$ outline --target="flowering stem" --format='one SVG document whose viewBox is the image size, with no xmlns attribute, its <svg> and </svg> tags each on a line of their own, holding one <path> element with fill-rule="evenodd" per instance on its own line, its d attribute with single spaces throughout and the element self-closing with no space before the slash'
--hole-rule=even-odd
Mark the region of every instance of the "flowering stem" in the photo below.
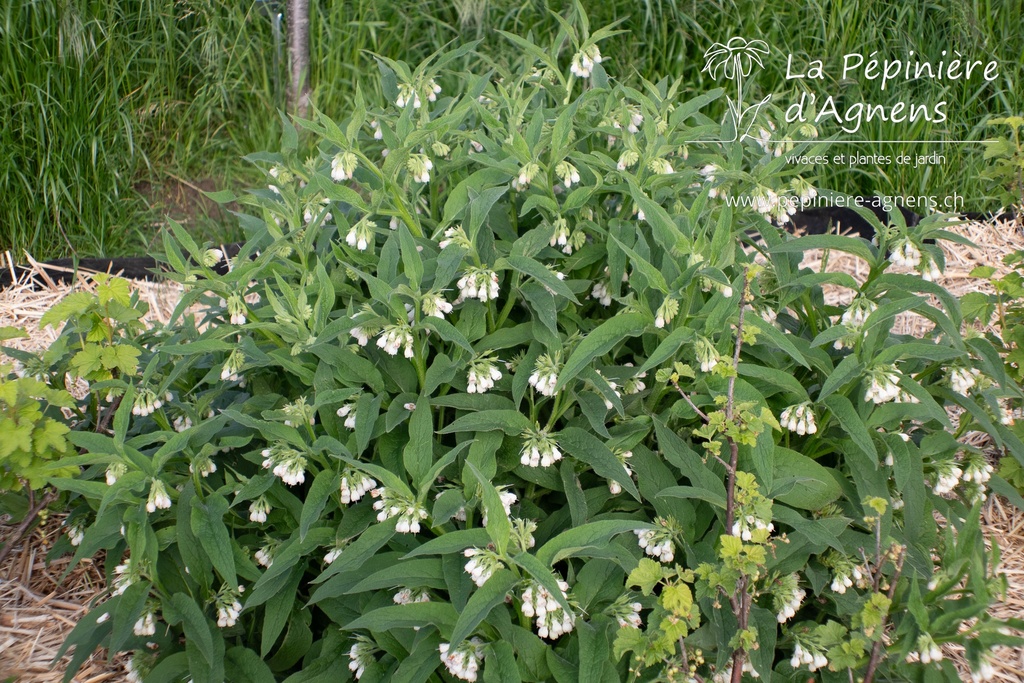
<svg viewBox="0 0 1024 683">
<path fill-rule="evenodd" d="M 521 281 L 521 274 L 518 272 L 514 272 L 513 279 L 508 289 L 509 293 L 508 297 L 498 317 L 490 331 L 493 332 L 500 328 L 510 314 L 516 300 L 515 293 Z"/>
</svg>

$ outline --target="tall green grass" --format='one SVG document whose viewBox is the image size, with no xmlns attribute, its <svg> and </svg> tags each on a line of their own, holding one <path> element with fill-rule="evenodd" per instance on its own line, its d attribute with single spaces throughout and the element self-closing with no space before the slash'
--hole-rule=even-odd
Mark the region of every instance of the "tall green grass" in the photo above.
<svg viewBox="0 0 1024 683">
<path fill-rule="evenodd" d="M 0 0 L 0 107 L 6 113 L 0 131 L 0 249 L 30 250 L 36 257 L 140 251 L 168 206 L 151 206 L 132 188 L 141 180 L 214 178 L 220 185 L 255 181 L 241 156 L 273 146 L 279 134 L 278 110 L 284 106 L 285 68 L 277 63 L 268 2 L 199 0 Z M 849 51 L 900 57 L 912 50 L 923 59 L 938 61 L 941 49 L 956 49 L 970 58 L 1000 60 L 1001 79 L 995 83 L 915 83 L 885 90 L 831 82 L 814 89 L 840 93 L 848 100 L 887 103 L 909 98 L 926 103 L 947 99 L 951 123 L 902 125 L 871 122 L 861 136 L 870 139 L 985 138 L 987 117 L 1024 112 L 1024 31 L 1020 29 L 1024 0 L 879 1 L 815 0 L 809 4 L 752 0 L 584 0 L 593 27 L 619 21 L 623 32 L 602 44 L 608 71 L 625 78 L 637 73 L 651 79 L 681 77 L 690 95 L 716 85 L 702 70 L 704 49 L 735 35 L 765 39 L 773 46 L 772 64 L 756 76 L 751 96 L 772 92 L 782 103 L 801 86 L 784 80 L 785 54 L 798 60 L 839 57 Z M 552 0 L 314 0 L 311 4 L 311 81 L 315 106 L 335 117 L 347 111 L 357 85 L 372 96 L 377 92 L 377 70 L 369 51 L 414 63 L 448 43 L 480 38 L 482 54 L 499 63 L 514 60 L 514 50 L 494 29 L 530 34 L 542 42 L 559 29 L 548 8 L 568 13 L 571 3 Z M 993 208 L 978 174 L 983 164 L 981 146 L 934 147 L 947 156 L 947 164 L 917 169 L 906 167 L 819 168 L 818 184 L 853 193 L 964 195 L 973 211 Z M 932 149 L 865 145 L 861 153 L 926 152 Z"/>
</svg>

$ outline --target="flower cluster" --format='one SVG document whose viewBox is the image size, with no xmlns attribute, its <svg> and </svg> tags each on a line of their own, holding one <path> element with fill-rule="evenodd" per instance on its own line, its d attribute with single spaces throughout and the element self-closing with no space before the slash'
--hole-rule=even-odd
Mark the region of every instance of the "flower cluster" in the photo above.
<svg viewBox="0 0 1024 683">
<path fill-rule="evenodd" d="M 254 554 L 254 558 L 259 565 L 268 568 L 273 564 L 273 558 L 275 550 L 275 544 L 268 543 L 257 550 Z"/>
<path fill-rule="evenodd" d="M 270 470 L 286 484 L 292 486 L 303 483 L 305 479 L 305 470 L 307 462 L 305 456 L 293 448 L 276 444 L 262 450 L 261 454 L 264 459 L 262 466 Z"/>
<path fill-rule="evenodd" d="M 307 424 L 311 425 L 315 424 L 315 412 L 312 406 L 307 403 L 305 397 L 300 397 L 294 401 L 284 406 L 282 410 L 285 416 L 284 423 L 287 426 L 296 427 L 302 424 Z"/>
<path fill-rule="evenodd" d="M 416 182 L 423 183 L 429 182 L 430 178 L 430 172 L 433 168 L 433 164 L 430 158 L 424 154 L 411 154 L 407 162 L 407 167 Z"/>
<path fill-rule="evenodd" d="M 702 336 L 697 338 L 695 345 L 695 353 L 702 372 L 710 372 L 718 365 L 720 358 L 718 352 L 709 340 Z"/>
<path fill-rule="evenodd" d="M 464 556 L 470 559 L 463 567 L 478 587 L 484 585 L 494 572 L 505 567 L 500 557 L 492 551 L 476 548 L 467 548 L 464 552 Z"/>
<path fill-rule="evenodd" d="M 415 339 L 412 333 L 412 329 L 406 321 L 401 321 L 396 324 L 385 326 L 380 334 L 376 342 L 377 346 L 390 355 L 397 355 L 398 351 L 404 347 L 404 354 L 405 358 L 413 358 L 414 354 L 413 346 Z"/>
<path fill-rule="evenodd" d="M 342 474 L 340 484 L 340 499 L 341 503 L 347 505 L 358 501 L 367 493 L 377 486 L 377 482 L 372 478 L 356 470 L 347 467 Z"/>
<path fill-rule="evenodd" d="M 547 354 L 540 355 L 535 363 L 534 371 L 530 376 L 528 380 L 529 385 L 533 387 L 540 393 L 545 396 L 551 397 L 555 395 L 555 390 L 558 380 L 558 373 L 561 368 L 560 358 L 557 353 L 554 358 Z"/>
<path fill-rule="evenodd" d="M 764 543 L 775 529 L 774 524 L 770 521 L 766 521 L 754 515 L 749 514 L 747 515 L 738 515 L 732 526 L 731 535 L 739 537 L 745 542 Z"/>
<path fill-rule="evenodd" d="M 249 520 L 255 523 L 266 523 L 271 507 L 270 503 L 265 497 L 261 495 L 250 504 L 249 509 Z"/>
<path fill-rule="evenodd" d="M 441 661 L 452 675 L 462 680 L 471 681 L 476 681 L 479 673 L 480 663 L 482 659 L 484 643 L 478 638 L 474 637 L 465 641 L 458 647 L 453 649 L 450 643 L 439 643 L 439 650 Z"/>
<path fill-rule="evenodd" d="M 141 570 L 137 563 L 130 557 L 122 563 L 117 565 L 114 569 L 114 573 L 115 577 L 112 583 L 113 595 L 121 595 L 133 584 L 141 578 Z"/>
<path fill-rule="evenodd" d="M 443 295 L 436 293 L 428 293 L 421 299 L 421 309 L 426 316 L 444 319 L 446 314 L 450 314 L 453 309 L 453 305 L 446 300 Z"/>
<path fill-rule="evenodd" d="M 780 418 L 781 425 L 787 429 L 800 435 L 813 434 L 817 432 L 817 428 L 815 420 L 815 415 L 811 403 L 806 402 L 801 404 L 790 406 L 782 411 Z"/>
<path fill-rule="evenodd" d="M 571 611 L 566 610 L 553 594 L 542 585 L 534 581 L 530 581 L 522 596 L 522 614 L 528 618 L 536 618 L 536 625 L 539 637 L 554 640 L 574 629 L 576 615 Z M 563 597 L 567 599 L 568 583 L 558 579 L 558 585 Z"/>
<path fill-rule="evenodd" d="M 779 577 L 773 591 L 773 605 L 777 613 L 777 621 L 782 624 L 794 616 L 806 597 L 806 592 L 799 587 L 799 576 L 794 573 Z"/>
<path fill-rule="evenodd" d="M 485 303 L 490 300 L 496 300 L 499 294 L 499 283 L 497 274 L 489 269 L 473 267 L 469 267 L 464 274 L 457 282 L 460 293 L 456 304 L 468 299 L 477 299 Z"/>
<path fill-rule="evenodd" d="M 240 599 L 240 595 L 244 590 L 244 586 L 239 586 L 237 592 L 225 585 L 218 593 L 214 601 L 217 613 L 217 623 L 218 627 L 223 628 L 234 626 L 237 622 L 239 616 L 243 608 Z"/>
<path fill-rule="evenodd" d="M 674 558 L 674 544 L 672 531 L 665 526 L 658 529 L 637 529 L 633 531 L 638 537 L 639 547 L 643 549 L 646 554 L 655 558 L 664 563 L 672 562 Z M 655 523 L 659 522 L 662 518 L 656 518 Z"/>
<path fill-rule="evenodd" d="M 453 244 L 467 249 L 472 246 L 460 223 L 448 228 L 444 232 L 444 239 L 439 241 L 438 246 L 442 250 Z"/>
<path fill-rule="evenodd" d="M 359 680 L 365 672 L 367 667 L 375 664 L 374 654 L 377 649 L 373 641 L 365 636 L 356 635 L 356 642 L 350 647 L 348 655 L 350 660 L 349 669 L 353 672 L 355 680 Z"/>
<path fill-rule="evenodd" d="M 158 509 L 169 509 L 172 503 L 165 484 L 159 479 L 153 479 L 150 488 L 146 508 L 147 512 L 153 513 Z"/>
<path fill-rule="evenodd" d="M 593 286 L 590 296 L 590 298 L 597 300 L 601 305 L 606 307 L 611 305 L 612 300 L 610 290 L 610 285 L 607 281 L 601 280 L 597 280 Z"/>
<path fill-rule="evenodd" d="M 349 429 L 355 429 L 356 421 L 356 401 L 353 400 L 341 406 L 336 412 L 338 417 L 344 418 L 344 426 Z"/>
<path fill-rule="evenodd" d="M 956 367 L 949 371 L 949 382 L 951 387 L 954 391 L 963 395 L 967 395 L 971 389 L 975 386 L 981 374 L 979 370 L 975 368 Z"/>
<path fill-rule="evenodd" d="M 107 466 L 105 474 L 105 480 L 108 486 L 111 486 L 115 484 L 117 480 L 127 472 L 127 466 L 120 462 L 114 462 Z"/>
<path fill-rule="evenodd" d="M 935 476 L 935 481 L 933 485 L 933 493 L 936 495 L 945 495 L 950 493 L 955 489 L 964 473 L 956 460 L 946 460 L 934 462 Z"/>
<path fill-rule="evenodd" d="M 625 469 L 627 476 L 631 477 L 633 473 L 628 463 L 628 459 L 632 457 L 633 455 L 632 451 L 616 451 L 616 457 Z M 622 491 L 622 487 L 620 483 L 612 479 L 608 479 L 609 492 L 613 495 L 619 495 Z"/>
<path fill-rule="evenodd" d="M 637 629 L 641 628 L 643 622 L 640 613 L 644 606 L 639 602 L 631 602 L 627 600 L 627 596 L 623 596 L 613 604 L 610 609 L 613 616 L 621 628 L 633 628 Z"/>
<path fill-rule="evenodd" d="M 547 430 L 538 427 L 523 433 L 524 442 L 520 459 L 522 465 L 532 467 L 547 467 L 562 459 L 562 454 L 557 445 L 556 441 Z"/>
<path fill-rule="evenodd" d="M 846 348 L 853 348 L 860 339 L 863 325 L 870 313 L 878 306 L 868 299 L 858 298 L 853 301 L 848 309 L 844 313 L 840 321 L 843 326 L 847 328 L 848 333 L 839 338 L 832 344 L 837 351 Z"/>
<path fill-rule="evenodd" d="M 136 621 L 133 627 L 133 632 L 136 636 L 143 637 L 155 635 L 156 629 L 156 619 L 152 606 L 147 605 L 144 611 Z"/>
<path fill-rule="evenodd" d="M 789 664 L 795 669 L 803 665 L 807 665 L 809 670 L 813 672 L 828 665 L 828 661 L 822 650 L 813 648 L 809 646 L 804 646 L 798 641 Z"/>
<path fill-rule="evenodd" d="M 348 231 L 345 238 L 345 242 L 351 247 L 355 247 L 358 251 L 366 251 L 374 244 L 374 234 L 371 224 L 366 219 L 362 219 L 354 225 Z"/>
<path fill-rule="evenodd" d="M 85 529 L 84 520 L 77 519 L 69 524 L 67 519 L 64 524 L 67 528 L 66 533 L 71 544 L 71 545 L 76 547 L 80 545 L 84 539 L 85 533 Z"/>
<path fill-rule="evenodd" d="M 217 471 L 217 466 L 212 460 L 209 454 L 201 452 L 190 461 L 189 468 L 190 473 L 197 473 L 204 478 Z"/>
<path fill-rule="evenodd" d="M 603 58 L 597 45 L 593 44 L 582 49 L 574 55 L 570 66 L 570 70 L 573 75 L 582 79 L 588 78 L 591 76 L 594 66 L 602 62 Z"/>
<path fill-rule="evenodd" d="M 164 405 L 164 400 L 170 402 L 173 398 L 170 392 L 167 392 L 162 401 L 152 390 L 147 388 L 141 390 L 136 394 L 132 409 L 132 414 L 140 417 L 144 417 L 153 413 Z"/>
<path fill-rule="evenodd" d="M 555 165 L 555 173 L 562 181 L 567 190 L 574 184 L 578 184 L 581 179 L 578 169 L 570 163 L 564 160 Z"/>
<path fill-rule="evenodd" d="M 380 523 L 392 517 L 398 517 L 396 528 L 397 533 L 420 533 L 420 521 L 426 519 L 428 515 L 426 510 L 407 498 L 384 487 L 380 487 L 370 491 L 371 496 L 376 499 L 373 505 L 373 509 L 378 511 L 377 519 Z"/>
<path fill-rule="evenodd" d="M 393 597 L 393 602 L 403 605 L 408 604 L 430 602 L 431 598 L 429 592 L 425 589 L 415 589 L 405 588 L 397 592 Z"/>
<path fill-rule="evenodd" d="M 471 362 L 467 375 L 467 393 L 485 393 L 494 387 L 496 381 L 502 379 L 502 374 L 499 370 L 495 361 L 489 356 L 484 355 Z"/>
<path fill-rule="evenodd" d="M 898 383 L 902 373 L 894 364 L 874 366 L 868 373 L 869 380 L 868 387 L 865 392 L 864 400 L 873 402 L 877 404 L 888 402 L 899 397 L 901 393 Z"/>
<path fill-rule="evenodd" d="M 526 519 L 511 518 L 512 528 L 511 533 L 512 547 L 517 548 L 520 552 L 524 552 L 536 546 L 536 541 L 534 534 L 537 529 L 537 525 L 535 521 Z"/>
<path fill-rule="evenodd" d="M 675 299 L 667 296 L 657 310 L 655 321 L 655 327 L 659 328 L 663 328 L 668 324 L 670 324 L 679 311 L 679 302 Z"/>
<path fill-rule="evenodd" d="M 226 301 L 226 307 L 230 324 L 235 325 L 244 325 L 247 318 L 246 314 L 247 310 L 243 300 L 238 294 L 231 294 Z"/>
<path fill-rule="evenodd" d="M 337 544 L 333 547 L 324 555 L 324 564 L 330 565 L 342 555 L 344 548 L 344 544 Z"/>
<path fill-rule="evenodd" d="M 540 169 L 539 165 L 534 162 L 529 162 L 521 167 L 516 178 L 513 178 L 511 185 L 515 191 L 522 191 L 528 188 Z"/>
<path fill-rule="evenodd" d="M 922 251 L 908 238 L 901 238 L 894 244 L 889 256 L 889 261 L 895 265 L 908 268 L 916 268 L 922 263 Z"/>
<path fill-rule="evenodd" d="M 336 155 L 331 162 L 331 176 L 334 181 L 339 182 L 352 179 L 358 164 L 358 160 L 355 154 L 351 152 L 344 152 Z"/>
<path fill-rule="evenodd" d="M 244 365 L 245 360 L 244 353 L 239 349 L 234 349 L 225 361 L 223 365 L 220 377 L 222 381 L 244 381 L 239 375 Z"/>
<path fill-rule="evenodd" d="M 909 652 L 906 658 L 907 662 L 919 661 L 924 664 L 937 663 L 943 660 L 944 656 L 942 651 L 929 633 L 925 633 L 918 637 L 916 645 L 916 650 Z"/>
<path fill-rule="evenodd" d="M 832 569 L 832 581 L 830 586 L 831 590 L 838 594 L 843 594 L 855 585 L 859 588 L 867 587 L 866 578 L 859 565 L 839 553 L 832 551 L 823 559 L 823 564 Z"/>
<path fill-rule="evenodd" d="M 619 171 L 623 171 L 635 165 L 639 159 L 639 155 L 635 150 L 626 149 L 621 153 L 617 162 L 616 166 Z"/>
</svg>

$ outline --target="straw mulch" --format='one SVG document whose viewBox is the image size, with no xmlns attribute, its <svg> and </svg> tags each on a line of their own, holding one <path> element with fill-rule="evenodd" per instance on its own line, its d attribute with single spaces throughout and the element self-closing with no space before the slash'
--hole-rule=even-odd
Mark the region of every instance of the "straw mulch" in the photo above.
<svg viewBox="0 0 1024 683">
<path fill-rule="evenodd" d="M 0 567 L 0 675 L 19 674 L 18 683 L 52 683 L 62 679 L 64 661 L 51 670 L 50 662 L 77 618 L 87 609 L 87 604 L 104 590 L 103 576 L 94 562 L 84 563 L 59 585 L 56 580 L 67 564 L 65 558 L 47 566 L 43 560 L 46 549 L 59 532 L 59 523 L 54 519 L 36 530 L 32 537 Z M 1002 273 L 1008 270 L 1002 263 L 1002 256 L 1024 247 L 1024 235 L 1012 224 L 967 223 L 949 228 L 969 238 L 977 248 L 943 242 L 947 268 L 938 282 L 957 296 L 975 290 L 987 291 L 987 284 L 968 275 L 978 265 L 993 265 Z M 1008 578 L 1009 590 L 1003 601 L 993 607 L 995 616 L 1019 618 L 1024 612 L 1024 512 L 994 496 L 984 510 L 983 522 L 988 540 L 997 544 L 1002 553 L 1000 569 Z M 24 327 L 31 337 L 5 343 L 26 350 L 44 349 L 59 334 L 55 329 L 38 330 L 38 321 L 46 311 L 74 287 L 56 284 L 40 291 L 23 285 L 0 291 L 0 326 Z M 178 300 L 180 288 L 173 284 L 138 282 L 141 297 L 150 304 L 149 321 L 166 322 Z M 107 663 L 104 655 L 94 655 L 73 680 L 79 683 L 126 680 L 121 659 Z M 997 680 L 1009 683 L 1024 681 L 1024 648 L 1003 648 L 996 662 Z M 863 261 L 838 251 L 827 255 L 827 270 L 848 272 L 862 282 L 869 270 Z M 895 332 L 922 335 L 931 328 L 931 321 L 906 313 L 896 320 Z M 840 305 L 850 302 L 854 293 L 838 286 L 826 289 L 827 300 Z M 822 267 L 823 252 L 807 252 L 802 265 L 818 270 Z M 969 682 L 970 678 L 961 657 L 952 647 L 946 650 Z M 78 287 L 89 287 L 83 277 Z"/>
<path fill-rule="evenodd" d="M 61 515 L 51 515 L 47 522 L 39 526 L 21 544 L 0 568 L 0 679 L 13 676 L 18 683 L 54 683 L 61 680 L 71 656 L 65 656 L 55 666 L 51 664 L 62 643 L 80 617 L 88 611 L 90 602 L 105 590 L 105 582 L 99 558 L 87 559 L 74 568 L 66 579 L 58 581 L 70 562 L 70 555 L 46 564 L 45 557 L 48 549 L 61 533 Z M 122 657 L 107 663 L 105 652 L 93 654 L 83 665 L 73 680 L 77 683 L 101 683 L 127 680 Z M 0 525 L 0 540 L 7 542 L 6 530 Z"/>
</svg>

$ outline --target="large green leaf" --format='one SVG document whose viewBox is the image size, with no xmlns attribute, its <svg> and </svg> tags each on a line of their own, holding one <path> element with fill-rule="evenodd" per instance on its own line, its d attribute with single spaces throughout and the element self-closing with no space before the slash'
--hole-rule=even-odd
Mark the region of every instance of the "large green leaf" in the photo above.
<svg viewBox="0 0 1024 683">
<path fill-rule="evenodd" d="M 507 594 L 519 581 L 518 577 L 512 572 L 506 569 L 499 569 L 493 573 L 483 585 L 473 593 L 465 607 L 460 613 L 451 637 L 451 643 L 453 648 L 467 638 L 497 605 L 503 604 Z"/>
<path fill-rule="evenodd" d="M 588 334 L 570 356 L 559 373 L 555 392 L 560 391 L 598 356 L 607 353 L 617 344 L 628 338 L 642 334 L 651 321 L 647 317 L 638 313 L 626 313 L 607 320 Z"/>
</svg>

